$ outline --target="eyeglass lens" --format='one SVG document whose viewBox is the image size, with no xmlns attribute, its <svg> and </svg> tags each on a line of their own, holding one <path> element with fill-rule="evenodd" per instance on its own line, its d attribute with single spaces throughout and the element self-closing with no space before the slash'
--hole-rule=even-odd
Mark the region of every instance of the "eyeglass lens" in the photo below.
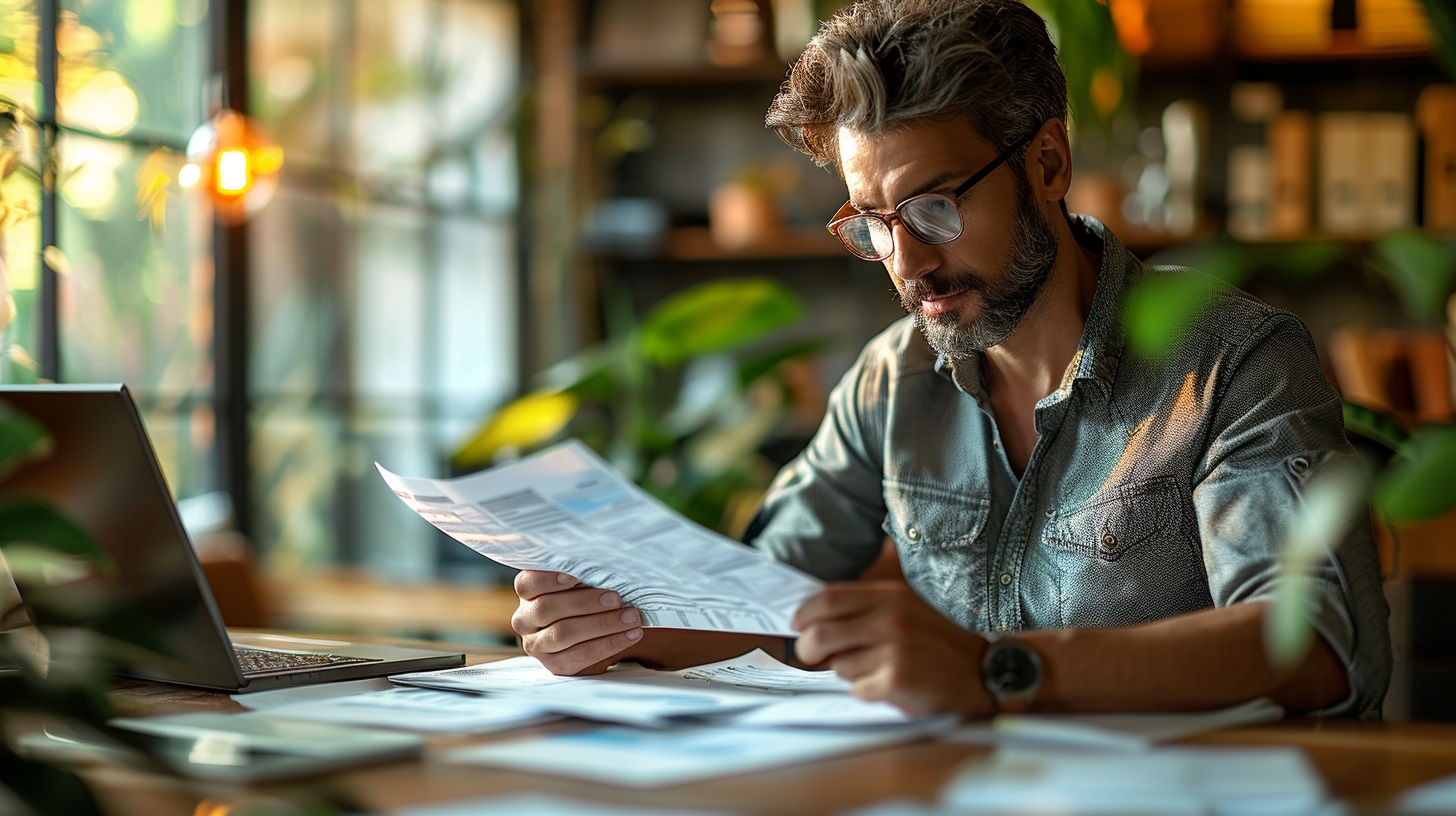
<svg viewBox="0 0 1456 816">
<path fill-rule="evenodd" d="M 946 195 L 926 194 L 905 201 L 897 211 L 906 228 L 919 240 L 928 244 L 942 244 L 958 238 L 962 230 L 962 222 L 957 203 Z M 838 233 L 856 254 L 871 260 L 887 258 L 893 251 L 893 236 L 890 226 L 883 217 L 868 214 L 850 218 L 838 227 Z"/>
</svg>

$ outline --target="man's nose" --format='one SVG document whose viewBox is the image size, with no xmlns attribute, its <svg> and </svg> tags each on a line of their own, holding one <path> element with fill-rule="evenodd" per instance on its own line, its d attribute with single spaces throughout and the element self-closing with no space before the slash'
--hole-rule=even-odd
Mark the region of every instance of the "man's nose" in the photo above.
<svg viewBox="0 0 1456 816">
<path fill-rule="evenodd" d="M 940 254 L 937 248 L 921 241 L 908 230 L 902 221 L 896 220 L 892 227 L 893 252 L 889 262 L 891 271 L 902 280 L 917 280 L 926 276 L 935 270 L 940 264 Z"/>
</svg>

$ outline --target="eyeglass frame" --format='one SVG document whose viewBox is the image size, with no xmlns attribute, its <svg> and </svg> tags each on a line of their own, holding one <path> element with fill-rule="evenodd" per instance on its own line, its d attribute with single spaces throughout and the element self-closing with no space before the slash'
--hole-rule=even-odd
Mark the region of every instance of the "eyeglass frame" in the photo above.
<svg viewBox="0 0 1456 816">
<path fill-rule="evenodd" d="M 1033 132 L 1023 137 L 960 185 L 949 193 L 930 192 L 917 194 L 902 201 L 887 213 L 863 212 L 854 207 L 852 201 L 848 201 L 837 211 L 826 227 L 855 257 L 874 262 L 884 261 L 894 254 L 894 232 L 892 218 L 904 225 L 908 233 L 918 241 L 928 245 L 941 245 L 955 240 L 964 233 L 965 219 L 960 213 L 960 201 L 973 187 L 992 173 L 1016 153 L 1030 143 L 1037 135 Z M 924 238 L 898 213 L 908 202 L 927 197 L 948 198 L 955 207 L 960 227 L 952 237 L 933 242 Z M 884 223 L 891 236 L 891 250 L 880 257 L 867 257 L 857 252 L 839 232 L 840 227 L 851 220 L 860 217 L 872 218 Z M 846 214 L 846 208 L 853 211 Z"/>
</svg>

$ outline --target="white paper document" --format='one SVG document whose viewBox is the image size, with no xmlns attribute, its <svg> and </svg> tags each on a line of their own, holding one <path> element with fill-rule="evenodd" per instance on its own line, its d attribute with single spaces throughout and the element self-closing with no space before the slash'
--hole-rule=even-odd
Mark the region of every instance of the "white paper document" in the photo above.
<svg viewBox="0 0 1456 816">
<path fill-rule="evenodd" d="M 707 684 L 774 692 L 849 692 L 853 685 L 832 671 L 812 671 L 800 669 L 782 663 L 760 649 L 756 649 L 749 653 L 717 663 L 703 665 L 676 672 L 678 676 L 690 681 L 699 681 Z"/>
<path fill-rule="evenodd" d="M 618 591 L 626 603 L 642 612 L 644 625 L 791 636 L 790 619 L 799 605 L 823 586 L 815 579 L 682 517 L 621 476 L 582 443 L 573 440 L 518 461 L 455 479 L 406 478 L 375 464 L 392 490 L 413 510 L 441 530 L 485 556 L 512 568 L 565 572 L 586 585 Z"/>
<path fill-rule="evenodd" d="M 928 736 L 945 727 L 941 721 L 932 721 L 890 728 L 854 730 L 784 730 L 696 727 L 657 731 L 613 727 L 456 749 L 444 755 L 447 761 L 509 768 L 637 788 L 665 786 L 780 767 Z"/>
<path fill-rule="evenodd" d="M 1456 813 L 1456 775 L 1437 780 L 1407 791 L 1397 800 L 1394 812 L 1400 816 L 1433 816 Z"/>
<path fill-rule="evenodd" d="M 369 691 L 321 700 L 290 703 L 268 709 L 268 715 L 317 722 L 451 733 L 490 733 L 559 719 L 560 715 L 541 705 L 527 700 L 505 699 L 418 688 L 393 688 L 379 691 Z"/>
<path fill-rule="evenodd" d="M 1284 710 L 1266 697 L 1227 708 L 1204 712 L 1132 714 L 1002 714 L 992 721 L 991 742 L 1006 742 L 1002 737 L 1011 737 L 1014 743 L 1040 742 L 1132 751 L 1148 750 L 1155 745 L 1199 734 L 1246 724 L 1274 721 L 1283 718 Z M 980 742 L 972 726 L 962 741 Z"/>
<path fill-rule="evenodd" d="M 378 677 L 275 689 L 266 691 L 234 694 L 230 698 L 245 708 L 258 711 L 267 711 L 290 704 L 325 700 L 359 694 L 365 692 L 387 690 L 394 687 L 386 678 Z"/>
<path fill-rule="evenodd" d="M 690 685 L 672 673 L 656 671 L 631 664 L 619 665 L 600 675 L 565 678 L 550 674 L 534 657 L 518 657 L 482 665 L 392 676 L 392 682 L 419 687 L 489 694 L 491 700 L 525 702 L 556 713 L 601 721 L 658 728 L 689 719 L 701 719 L 754 708 L 778 699 L 760 692 Z"/>
<path fill-rule="evenodd" d="M 723 813 L 697 810 L 651 808 L 638 805 L 618 805 L 546 794 L 515 794 L 505 796 L 474 799 L 414 807 L 390 812 L 395 816 L 559 816 L 566 814 L 573 816 L 712 816 Z"/>
<path fill-rule="evenodd" d="M 1132 757 L 1122 754 L 1000 748 L 988 762 L 974 766 L 951 783 L 944 794 L 944 805 L 976 812 L 1087 814 L 1187 814 L 1191 815 L 1252 814 L 1272 816 L 1319 813 L 1328 803 L 1323 783 L 1301 751 L 1290 747 L 1233 748 L 1229 747 L 1163 747 Z"/>
</svg>

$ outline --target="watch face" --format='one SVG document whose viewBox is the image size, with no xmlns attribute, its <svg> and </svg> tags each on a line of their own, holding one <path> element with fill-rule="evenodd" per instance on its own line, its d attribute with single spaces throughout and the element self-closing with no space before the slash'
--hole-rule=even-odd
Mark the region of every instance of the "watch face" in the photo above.
<svg viewBox="0 0 1456 816">
<path fill-rule="evenodd" d="M 990 657 L 987 667 L 987 685 L 996 690 L 1012 693 L 1026 691 L 1035 687 L 1039 679 L 1039 668 L 1034 657 L 1025 649 L 1013 645 L 997 649 Z"/>
</svg>

